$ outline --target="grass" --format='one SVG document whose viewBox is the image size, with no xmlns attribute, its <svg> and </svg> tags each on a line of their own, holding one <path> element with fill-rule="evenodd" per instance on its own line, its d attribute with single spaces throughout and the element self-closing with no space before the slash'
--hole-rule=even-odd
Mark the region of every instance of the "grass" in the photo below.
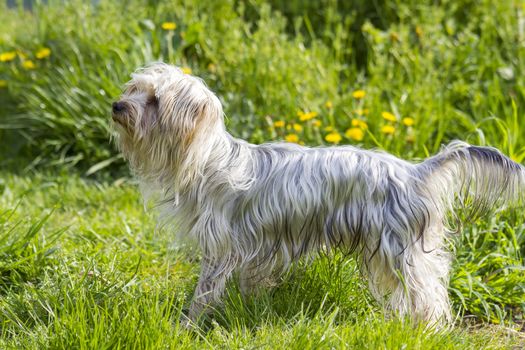
<svg viewBox="0 0 525 350">
<path fill-rule="evenodd" d="M 425 348 L 519 348 L 525 346 L 523 332 L 525 301 L 525 229 L 521 210 L 502 212 L 475 222 L 450 240 L 455 259 L 449 289 L 457 319 L 456 328 L 434 332 L 409 323 L 384 319 L 384 313 L 371 297 L 353 259 L 337 253 L 298 263 L 279 285 L 245 301 L 240 298 L 235 281 L 229 286 L 225 304 L 203 328 L 192 333 L 179 326 L 179 318 L 187 306 L 196 282 L 200 255 L 192 246 L 173 243 L 169 231 L 156 230 L 153 216 L 145 213 L 138 194 L 122 160 L 110 142 L 109 107 L 134 69 L 156 59 L 171 62 L 203 78 L 222 100 L 231 133 L 255 143 L 284 139 L 308 145 L 351 144 L 366 148 L 380 148 L 405 158 L 422 158 L 437 151 L 441 145 L 455 139 L 497 147 L 519 163 L 525 159 L 525 131 L 521 121 L 525 108 L 524 7 L 522 1 L 353 1 L 321 0 L 316 2 L 263 0 L 87 1 L 53 1 L 35 2 L 31 10 L 0 4 L 0 167 L 0 193 L 0 348 Z M 162 29 L 165 22 L 175 23 L 175 29 Z"/>
<path fill-rule="evenodd" d="M 0 348 L 129 348 L 146 349 L 169 348 L 281 348 L 304 349 L 337 348 L 439 348 L 448 349 L 511 348 L 525 345 L 525 339 L 510 322 L 510 311 L 500 320 L 501 326 L 469 326 L 461 322 L 455 329 L 433 332 L 400 320 L 385 320 L 383 312 L 370 296 L 353 258 L 341 255 L 321 256 L 312 263 L 302 262 L 287 275 L 282 284 L 247 300 L 241 299 L 235 282 L 230 285 L 224 307 L 216 312 L 213 321 L 202 324 L 202 329 L 192 332 L 180 327 L 179 318 L 188 304 L 197 278 L 199 253 L 188 246 L 174 246 L 169 232 L 155 230 L 154 218 L 144 212 L 137 191 L 127 181 L 107 182 L 88 181 L 73 175 L 41 175 L 17 176 L 2 172 L 3 180 L 0 221 L 3 234 L 0 238 Z M 520 253 L 504 253 L 506 249 L 523 247 L 524 234 L 519 227 L 514 231 L 489 225 L 487 229 L 493 236 L 481 233 L 483 225 L 477 225 L 457 243 L 458 259 L 452 279 L 455 310 L 466 313 L 469 308 L 475 311 L 479 301 L 505 309 L 514 302 L 523 303 L 523 272 L 502 271 L 494 272 L 488 257 L 481 257 L 469 248 L 482 244 L 501 245 L 505 248 L 493 248 L 501 258 L 506 254 L 507 259 Z M 501 295 L 499 300 L 470 296 L 480 290 L 477 284 L 496 292 L 487 295 Z M 510 286 L 515 283 L 521 294 L 516 295 L 496 289 L 503 284 Z M 493 285 L 483 277 L 482 267 L 493 272 L 488 274 L 499 281 Z M 511 245 L 501 234 L 512 235 L 516 241 Z M 503 261 L 507 267 L 518 261 Z"/>
</svg>

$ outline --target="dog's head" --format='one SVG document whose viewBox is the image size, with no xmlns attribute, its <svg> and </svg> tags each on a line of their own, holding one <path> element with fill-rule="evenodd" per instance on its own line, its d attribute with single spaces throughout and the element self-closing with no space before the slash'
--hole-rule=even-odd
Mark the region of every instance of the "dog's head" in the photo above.
<svg viewBox="0 0 525 350">
<path fill-rule="evenodd" d="M 117 144 L 134 170 L 141 174 L 157 172 L 164 167 L 174 167 L 184 160 L 184 156 L 199 139 L 210 137 L 219 128 L 223 128 L 223 117 L 221 104 L 218 99 L 205 85 L 201 79 L 185 74 L 178 68 L 162 63 L 155 63 L 133 73 L 131 81 L 126 84 L 125 90 L 119 101 L 112 103 L 112 116 L 116 133 Z"/>
</svg>

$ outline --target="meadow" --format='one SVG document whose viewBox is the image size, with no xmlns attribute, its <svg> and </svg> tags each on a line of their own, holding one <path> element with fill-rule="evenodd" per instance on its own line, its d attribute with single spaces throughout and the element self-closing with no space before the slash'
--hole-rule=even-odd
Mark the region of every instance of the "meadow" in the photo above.
<svg viewBox="0 0 525 350">
<path fill-rule="evenodd" d="M 370 295 L 353 257 L 339 252 L 321 255 L 314 261 L 300 261 L 276 287 L 242 300 L 235 280 L 229 286 L 224 305 L 192 332 L 180 326 L 178 321 L 187 308 L 198 276 L 200 252 L 192 246 L 174 242 L 169 230 L 156 228 L 154 212 L 144 209 L 136 184 L 111 141 L 110 107 L 133 71 L 148 62 L 163 61 L 178 65 L 187 73 L 202 77 L 223 103 L 229 132 L 255 143 L 282 140 L 312 146 L 345 144 L 384 150 L 415 162 L 438 151 L 442 145 L 456 139 L 497 147 L 518 163 L 525 159 L 525 76 L 525 3 L 511 0 L 336 1 L 262 0 L 89 1 L 35 2 L 31 7 L 0 5 L 0 251 L 0 349 L 54 349 L 263 348 L 320 349 L 344 348 L 389 349 L 515 349 L 525 347 L 525 229 L 523 209 L 499 211 L 464 225 L 461 232 L 450 237 L 449 246 L 455 257 L 449 290 L 456 318 L 454 328 L 433 330 L 403 320 L 389 319 Z"/>
</svg>

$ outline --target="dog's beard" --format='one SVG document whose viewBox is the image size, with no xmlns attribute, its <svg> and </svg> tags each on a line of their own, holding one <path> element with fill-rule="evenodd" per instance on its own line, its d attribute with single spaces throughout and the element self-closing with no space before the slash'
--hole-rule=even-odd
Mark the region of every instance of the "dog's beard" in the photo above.
<svg viewBox="0 0 525 350">
<path fill-rule="evenodd" d="M 309 148 L 287 143 L 251 145 L 230 136 L 225 130 L 220 102 L 201 81 L 172 67 L 156 64 L 135 74 L 122 100 L 138 104 L 131 117 L 130 128 L 117 127 L 119 146 L 142 184 L 144 195 L 157 191 L 162 220 L 172 222 L 180 233 L 194 237 L 203 251 L 202 270 L 189 317 L 196 318 L 206 305 L 219 300 L 227 279 L 238 269 L 242 291 L 252 290 L 258 281 L 279 274 L 300 256 L 321 249 L 341 248 L 358 251 L 372 291 L 378 299 L 388 298 L 388 307 L 397 313 L 427 320 L 451 319 L 446 284 L 449 268 L 449 255 L 443 250 L 446 212 L 452 209 L 454 199 L 459 196 L 466 203 L 471 199 L 482 208 L 498 205 L 505 199 L 515 199 L 517 193 L 522 193 L 524 175 L 523 168 L 494 150 L 456 143 L 421 164 L 413 164 L 384 153 L 365 151 L 353 147 Z M 152 94 L 157 104 L 147 110 Z"/>
</svg>

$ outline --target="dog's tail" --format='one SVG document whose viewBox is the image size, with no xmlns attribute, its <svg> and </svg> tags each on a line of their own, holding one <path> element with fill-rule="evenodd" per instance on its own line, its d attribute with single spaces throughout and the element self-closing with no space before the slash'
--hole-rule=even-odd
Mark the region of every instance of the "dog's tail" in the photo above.
<svg viewBox="0 0 525 350">
<path fill-rule="evenodd" d="M 442 202 L 436 206 L 445 210 L 459 206 L 467 211 L 469 218 L 474 219 L 493 209 L 501 208 L 509 204 L 516 205 L 522 203 L 525 196 L 525 167 L 513 161 L 494 148 L 473 146 L 463 142 L 455 141 L 443 148 L 439 154 L 426 160 L 418 165 L 422 179 L 427 191 L 434 194 L 440 194 Z"/>
</svg>

